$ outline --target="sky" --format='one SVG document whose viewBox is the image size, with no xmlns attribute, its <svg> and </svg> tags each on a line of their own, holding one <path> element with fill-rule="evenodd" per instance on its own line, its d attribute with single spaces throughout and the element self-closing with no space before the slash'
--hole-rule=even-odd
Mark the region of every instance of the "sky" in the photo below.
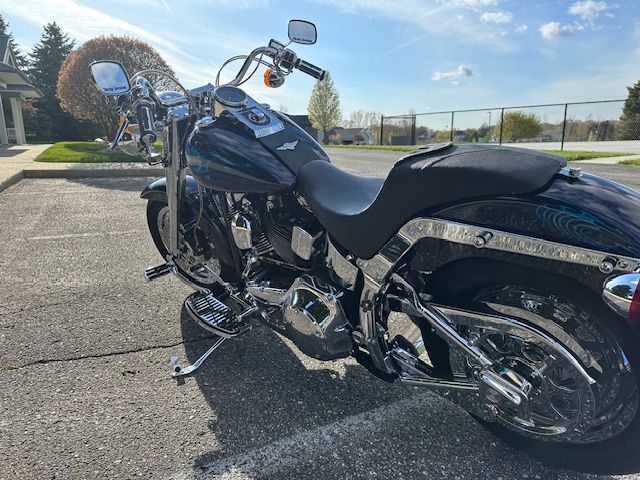
<svg viewBox="0 0 640 480">
<path fill-rule="evenodd" d="M 308 19 L 317 25 L 318 40 L 315 45 L 292 45 L 300 57 L 330 71 L 339 93 L 344 118 L 357 109 L 374 110 L 385 115 L 458 109 L 626 98 L 626 87 L 640 80 L 640 0 L 286 0 L 114 0 L 106 1 L 55 0 L 0 0 L 0 9 L 21 48 L 27 53 L 40 38 L 43 24 L 54 20 L 79 44 L 97 35 L 124 34 L 142 39 L 155 47 L 173 68 L 187 88 L 213 81 L 221 63 L 231 56 L 248 53 L 253 48 L 267 44 L 270 38 L 286 40 L 287 21 L 292 18 Z M 314 79 L 296 72 L 278 90 L 264 87 L 261 74 L 246 84 L 248 93 L 261 102 L 266 102 L 277 108 L 284 105 L 291 114 L 305 114 Z M 230 79 L 235 75 L 233 64 L 222 78 Z"/>
</svg>

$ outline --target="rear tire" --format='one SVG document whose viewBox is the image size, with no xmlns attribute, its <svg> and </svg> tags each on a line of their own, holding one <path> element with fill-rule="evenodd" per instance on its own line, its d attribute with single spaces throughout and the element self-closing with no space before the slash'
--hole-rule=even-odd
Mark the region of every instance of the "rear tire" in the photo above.
<svg viewBox="0 0 640 480">
<path fill-rule="evenodd" d="M 474 416 L 482 425 L 504 441 L 546 463 L 577 471 L 606 474 L 622 474 L 640 471 L 640 409 L 638 405 L 638 386 L 640 382 L 640 340 L 623 320 L 604 305 L 597 295 L 571 280 L 532 270 L 525 270 L 508 265 L 480 263 L 472 267 L 456 268 L 436 278 L 433 284 L 439 287 L 435 297 L 437 303 L 478 311 L 487 311 L 487 305 L 477 300 L 486 292 L 506 286 L 517 286 L 569 305 L 577 306 L 580 312 L 579 320 L 586 318 L 597 326 L 602 336 L 620 348 L 627 367 L 618 386 L 618 396 L 599 398 L 598 409 L 608 405 L 615 413 L 605 412 L 611 415 L 611 423 L 603 424 L 601 441 L 594 441 L 599 431 L 585 443 L 574 443 L 544 440 L 524 435 L 502 423 L 485 421 Z M 598 384 L 598 392 L 616 392 L 614 383 L 607 390 Z M 559 319 L 552 317 L 548 319 L 560 324 Z M 613 409 L 617 402 L 621 410 Z M 580 341 L 580 337 L 572 336 L 576 340 Z"/>
</svg>

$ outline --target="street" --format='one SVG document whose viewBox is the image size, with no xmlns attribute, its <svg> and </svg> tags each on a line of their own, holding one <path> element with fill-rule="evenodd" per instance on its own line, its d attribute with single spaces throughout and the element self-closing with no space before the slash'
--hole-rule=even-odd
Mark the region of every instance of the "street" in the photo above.
<svg viewBox="0 0 640 480">
<path fill-rule="evenodd" d="M 0 193 L 0 269 L 3 287 L 0 291 L 0 403 L 4 412 L 0 420 L 0 479 L 75 479 L 138 478 L 171 479 L 215 478 L 234 479 L 412 479 L 416 478 L 469 479 L 606 479 L 552 469 L 511 448 L 488 433 L 466 413 L 438 395 L 405 385 L 383 383 L 350 359 L 323 363 L 303 356 L 289 342 L 263 326 L 224 344 L 195 376 L 178 383 L 170 377 L 169 356 L 178 355 L 184 365 L 196 359 L 210 345 L 209 334 L 197 328 L 180 307 L 190 289 L 171 276 L 147 285 L 141 276 L 144 268 L 161 260 L 147 232 L 144 201 L 138 195 L 152 178 L 24 180 Z M 337 165 L 361 174 L 384 175 L 401 153 L 330 150 Z M 640 188 L 639 168 L 589 165 L 583 168 Z"/>
</svg>

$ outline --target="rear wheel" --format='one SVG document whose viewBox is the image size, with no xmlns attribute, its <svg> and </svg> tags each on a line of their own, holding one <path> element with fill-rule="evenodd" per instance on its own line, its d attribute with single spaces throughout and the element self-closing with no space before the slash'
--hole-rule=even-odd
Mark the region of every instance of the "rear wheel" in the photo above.
<svg viewBox="0 0 640 480">
<path fill-rule="evenodd" d="M 531 382 L 534 387 L 527 411 L 517 411 L 504 405 L 492 405 L 498 421 L 490 422 L 476 417 L 485 427 L 507 442 L 546 462 L 574 470 L 603 473 L 625 473 L 640 470 L 640 421 L 638 403 L 638 385 L 640 381 L 640 341 L 620 318 L 606 307 L 594 294 L 567 280 L 535 272 L 515 271 L 509 267 L 497 269 L 493 266 L 465 273 L 466 281 L 458 282 L 438 298 L 438 302 L 475 311 L 512 318 L 531 325 L 552 337 L 575 354 L 597 384 L 589 385 L 576 369 L 553 353 L 520 337 L 477 327 L 459 327 L 493 359 L 501 361 Z"/>
</svg>

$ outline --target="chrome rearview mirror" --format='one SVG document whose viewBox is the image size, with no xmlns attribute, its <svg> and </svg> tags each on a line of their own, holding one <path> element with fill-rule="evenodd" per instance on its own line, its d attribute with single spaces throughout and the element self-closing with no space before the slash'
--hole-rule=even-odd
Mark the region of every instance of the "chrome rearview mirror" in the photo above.
<svg viewBox="0 0 640 480">
<path fill-rule="evenodd" d="M 113 61 L 97 61 L 90 64 L 91 73 L 98 89 L 104 94 L 108 96 L 116 96 L 128 92 L 131 88 L 127 73 L 120 63 Z"/>
<path fill-rule="evenodd" d="M 303 20 L 290 20 L 288 26 L 288 36 L 291 42 L 310 45 L 316 43 L 317 37 L 317 30 L 314 23 Z"/>
</svg>

